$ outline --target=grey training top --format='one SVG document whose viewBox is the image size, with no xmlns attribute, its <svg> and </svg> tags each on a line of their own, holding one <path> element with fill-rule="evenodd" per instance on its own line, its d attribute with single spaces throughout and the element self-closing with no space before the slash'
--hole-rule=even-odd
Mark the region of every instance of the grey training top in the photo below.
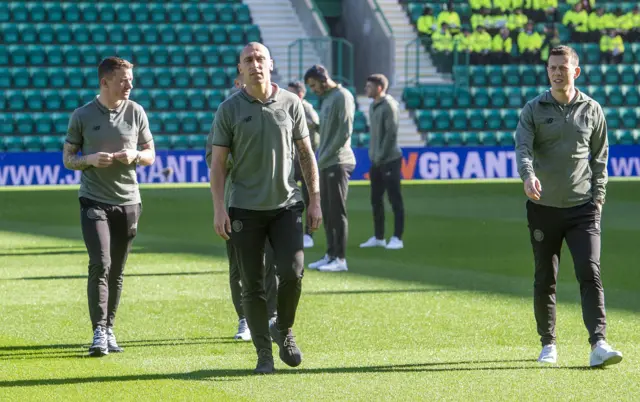
<svg viewBox="0 0 640 402">
<path fill-rule="evenodd" d="M 516 132 L 516 155 L 519 174 L 523 181 L 535 175 L 540 180 L 542 188 L 541 198 L 535 203 L 555 207 L 570 207 L 580 205 L 593 199 L 603 202 L 606 194 L 608 153 L 607 127 L 602 108 L 596 101 L 578 90 L 576 96 L 567 106 L 557 102 L 550 92 L 546 91 L 526 104 L 522 110 Z"/>
<path fill-rule="evenodd" d="M 356 164 L 355 156 L 351 147 L 351 137 L 353 130 L 353 124 L 355 113 L 355 101 L 351 93 L 340 85 L 330 90 L 324 95 L 321 106 L 320 119 L 320 141 L 317 152 L 319 157 L 317 163 L 319 169 L 324 169 L 339 164 Z"/>
<path fill-rule="evenodd" d="M 80 146 L 83 156 L 100 152 L 115 153 L 125 149 L 137 149 L 138 145 L 149 143 L 152 139 L 147 116 L 142 106 L 130 100 L 124 100 L 115 110 L 110 110 L 96 99 L 77 109 L 72 113 L 69 123 L 65 142 Z M 135 163 L 125 165 L 115 159 L 110 166 L 103 168 L 89 167 L 82 172 L 79 196 L 88 198 L 100 202 L 113 205 L 128 205 L 141 203 L 137 179 Z"/>
<path fill-rule="evenodd" d="M 295 140 L 303 139 L 309 135 L 301 100 L 295 95 L 274 85 L 274 91 L 271 97 L 264 103 L 249 95 L 244 89 L 236 93 L 223 102 L 217 110 L 207 143 L 207 155 L 213 146 L 229 147 L 233 162 L 233 168 L 229 176 L 231 187 L 229 201 L 230 207 L 254 210 L 272 210 L 288 206 L 302 201 L 300 190 L 294 179 Z"/>
<path fill-rule="evenodd" d="M 369 109 L 371 136 L 370 138 L 369 155 L 372 165 L 380 165 L 394 161 L 402 157 L 402 153 L 398 144 L 398 129 L 399 125 L 398 108 L 398 103 L 391 95 L 387 95 L 378 101 L 372 102 Z"/>
</svg>

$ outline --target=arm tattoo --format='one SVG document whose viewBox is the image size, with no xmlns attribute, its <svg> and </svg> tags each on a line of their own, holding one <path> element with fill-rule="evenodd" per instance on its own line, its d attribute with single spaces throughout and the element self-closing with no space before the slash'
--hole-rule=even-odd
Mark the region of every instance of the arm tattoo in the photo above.
<svg viewBox="0 0 640 402">
<path fill-rule="evenodd" d="M 81 156 L 77 154 L 80 150 L 80 146 L 75 144 L 65 143 L 63 149 L 63 161 L 64 165 L 67 169 L 74 170 L 85 170 L 90 166 L 85 155 Z"/>
<path fill-rule="evenodd" d="M 310 194 L 315 194 L 319 193 L 319 175 L 315 155 L 312 149 L 309 137 L 305 137 L 304 139 L 296 141 L 297 147 L 299 154 L 299 161 L 302 172 Z"/>
</svg>

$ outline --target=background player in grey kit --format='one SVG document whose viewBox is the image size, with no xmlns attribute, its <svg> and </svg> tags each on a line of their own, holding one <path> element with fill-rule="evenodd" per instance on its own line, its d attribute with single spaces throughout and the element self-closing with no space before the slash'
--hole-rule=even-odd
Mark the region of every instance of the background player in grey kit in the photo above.
<svg viewBox="0 0 640 402">
<path fill-rule="evenodd" d="M 322 102 L 320 116 L 320 142 L 318 148 L 318 167 L 320 171 L 320 189 L 322 196 L 322 210 L 327 241 L 327 251 L 324 257 L 319 261 L 309 264 L 309 268 L 325 271 L 347 271 L 346 253 L 348 233 L 347 198 L 348 192 L 349 178 L 355 167 L 356 162 L 354 154 L 351 148 L 351 138 L 355 113 L 355 101 L 351 93 L 331 79 L 326 68 L 320 65 L 315 65 L 306 72 L 304 78 L 305 82 L 317 95 L 322 97 Z"/>
<path fill-rule="evenodd" d="M 371 163 L 370 173 L 371 200 L 374 222 L 374 236 L 360 245 L 361 248 L 372 247 L 385 247 L 389 249 L 403 249 L 402 237 L 404 229 L 404 209 L 401 191 L 401 179 L 402 153 L 398 145 L 398 103 L 392 96 L 386 93 L 388 86 L 388 80 L 383 74 L 373 74 L 367 78 L 365 89 L 367 96 L 374 99 L 369 109 L 371 136 L 369 150 L 369 156 Z M 387 244 L 384 235 L 385 218 L 384 213 L 384 194 L 386 190 L 394 215 L 395 226 L 393 235 Z"/>
<path fill-rule="evenodd" d="M 552 88 L 528 102 L 522 110 L 516 133 L 516 150 L 518 169 L 527 197 L 527 215 L 535 261 L 534 300 L 535 319 L 543 348 L 537 360 L 542 363 L 557 363 L 556 332 L 556 283 L 562 244 L 565 239 L 574 260 L 575 271 L 580 287 L 584 323 L 588 331 L 591 347 L 590 366 L 598 366 L 619 363 L 623 356 L 606 342 L 606 324 L 604 294 L 600 273 L 601 235 L 600 228 L 601 214 L 606 195 L 608 152 L 607 128 L 601 105 L 575 88 L 574 81 L 580 75 L 579 58 L 572 48 L 565 46 L 552 48 L 547 64 L 548 75 Z"/>
<path fill-rule="evenodd" d="M 116 57 L 110 57 L 103 60 L 98 67 L 100 94 L 93 101 L 75 110 L 71 116 L 63 152 L 64 166 L 69 169 L 82 171 L 79 199 L 81 207 L 81 223 L 83 236 L 89 256 L 89 274 L 87 290 L 90 316 L 94 333 L 93 341 L 89 351 L 91 356 L 101 356 L 113 352 L 120 352 L 113 330 L 117 310 L 122 290 L 124 268 L 132 242 L 137 233 L 138 222 L 142 209 L 136 174 L 136 165 L 150 166 L 155 161 L 155 151 L 147 117 L 142 107 L 128 98 L 132 89 L 133 65 L 127 61 Z"/>
<path fill-rule="evenodd" d="M 304 99 L 306 92 L 306 88 L 304 83 L 300 81 L 288 83 L 288 90 L 296 94 L 301 99 L 303 106 L 312 146 L 314 153 L 317 149 L 319 141 L 319 135 L 318 131 L 319 125 L 319 117 L 312 104 Z M 303 199 L 306 206 L 309 202 L 309 196 L 308 189 L 304 180 L 297 153 L 296 152 L 295 171 L 295 179 L 297 182 L 301 182 L 301 187 Z M 303 244 L 306 249 L 314 246 L 313 233 L 310 229 L 309 222 L 306 222 L 305 229 L 305 233 L 303 239 Z"/>
<path fill-rule="evenodd" d="M 274 369 L 271 338 L 278 344 L 280 359 L 290 366 L 298 366 L 302 360 L 302 354 L 297 346 L 292 329 L 301 292 L 304 259 L 302 217 L 304 206 L 300 190 L 294 179 L 294 145 L 297 149 L 304 177 L 310 191 L 310 201 L 306 211 L 313 231 L 321 224 L 319 181 L 316 162 L 309 138 L 302 103 L 297 96 L 271 82 L 273 63 L 267 48 L 260 43 L 250 43 L 241 51 L 239 67 L 246 85 L 241 91 L 224 101 L 217 110 L 212 131 L 211 186 L 214 208 L 214 229 L 225 240 L 232 239 L 244 289 L 242 302 L 258 357 L 255 373 L 272 373 Z M 277 321 L 269 323 L 264 286 L 264 245 L 267 238 L 273 247 L 279 281 L 278 290 Z M 234 165 L 230 175 L 231 189 L 228 214 L 224 204 L 224 189 L 227 159 L 231 153 Z"/>
</svg>

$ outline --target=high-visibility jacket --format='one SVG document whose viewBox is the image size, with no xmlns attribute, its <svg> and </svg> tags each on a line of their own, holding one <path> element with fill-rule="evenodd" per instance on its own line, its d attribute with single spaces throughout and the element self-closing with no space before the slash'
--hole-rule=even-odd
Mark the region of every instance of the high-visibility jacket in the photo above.
<svg viewBox="0 0 640 402">
<path fill-rule="evenodd" d="M 518 35 L 517 40 L 518 49 L 520 53 L 524 53 L 526 51 L 537 51 L 541 48 L 543 40 L 540 34 L 534 31 L 530 34 L 523 31 Z"/>
<path fill-rule="evenodd" d="M 524 8 L 525 2 L 525 0 L 512 0 L 511 3 L 511 9 L 514 10 L 520 8 L 520 9 Z"/>
<path fill-rule="evenodd" d="M 633 28 L 632 12 L 631 14 L 630 12 L 625 14 L 618 16 L 615 17 L 616 21 L 616 26 L 620 29 L 625 30 L 629 30 Z"/>
<path fill-rule="evenodd" d="M 512 31 L 523 28 L 527 25 L 528 21 L 528 17 L 524 14 L 518 14 L 514 13 L 509 16 L 507 24 L 507 27 Z"/>
<path fill-rule="evenodd" d="M 472 34 L 468 35 L 468 36 L 463 33 L 461 33 L 454 36 L 454 41 L 456 48 L 456 50 L 460 52 L 467 51 L 472 51 Z"/>
<path fill-rule="evenodd" d="M 434 31 L 435 21 L 435 17 L 432 15 L 423 15 L 418 18 L 416 25 L 419 32 L 423 34 L 432 35 Z"/>
<path fill-rule="evenodd" d="M 580 32 L 588 32 L 588 19 L 589 17 L 587 11 L 583 10 L 578 13 L 573 10 L 568 10 L 565 14 L 562 20 L 562 24 L 565 25 L 573 24 L 575 31 Z"/>
<path fill-rule="evenodd" d="M 491 0 L 469 0 L 469 4 L 472 10 L 476 10 L 476 11 L 482 8 L 492 9 L 492 5 Z"/>
<path fill-rule="evenodd" d="M 505 40 L 499 33 L 493 37 L 492 42 L 492 52 L 505 52 L 510 54 L 512 52 L 512 48 L 513 42 L 511 37 L 509 35 Z"/>
<path fill-rule="evenodd" d="M 618 53 L 623 53 L 625 49 L 623 41 L 621 36 L 619 35 L 612 37 L 608 35 L 602 35 L 600 42 L 600 48 L 601 52 L 613 52 L 614 50 Z"/>
<path fill-rule="evenodd" d="M 461 24 L 460 17 L 458 13 L 454 11 L 448 12 L 450 11 L 443 11 L 438 14 L 436 21 L 437 29 L 440 29 L 443 23 L 447 23 L 452 34 L 457 34 L 460 30 Z"/>
<path fill-rule="evenodd" d="M 472 50 L 479 53 L 491 50 L 492 40 L 491 36 L 487 31 L 480 33 L 475 31 L 472 35 Z"/>
<path fill-rule="evenodd" d="M 499 9 L 502 13 L 504 13 L 511 10 L 512 8 L 512 1 L 510 0 L 493 0 L 493 8 Z"/>
<path fill-rule="evenodd" d="M 473 32 L 474 30 L 474 33 L 478 26 L 490 27 L 492 23 L 491 15 L 473 14 L 471 17 L 470 21 L 472 28 Z"/>
<path fill-rule="evenodd" d="M 566 0 L 566 3 L 572 6 L 576 6 L 574 5 L 576 4 L 582 1 L 583 0 Z M 592 9 L 595 7 L 596 0 L 589 0 L 589 3 Z"/>
<path fill-rule="evenodd" d="M 450 32 L 446 31 L 443 34 L 442 30 L 437 30 L 439 31 L 434 32 L 432 36 L 432 49 L 436 51 L 453 51 L 454 44 L 452 36 Z"/>
</svg>

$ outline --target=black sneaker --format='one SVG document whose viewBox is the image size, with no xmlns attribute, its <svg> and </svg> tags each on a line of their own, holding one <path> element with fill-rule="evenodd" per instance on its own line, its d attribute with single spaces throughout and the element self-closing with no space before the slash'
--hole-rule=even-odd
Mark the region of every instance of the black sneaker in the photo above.
<svg viewBox="0 0 640 402">
<path fill-rule="evenodd" d="M 89 356 L 95 357 L 99 357 L 104 356 L 109 354 L 108 346 L 107 341 L 107 335 L 106 331 L 104 327 L 98 326 L 94 332 L 93 342 L 89 349 Z"/>
<path fill-rule="evenodd" d="M 256 374 L 272 374 L 275 370 L 274 365 L 274 361 L 272 355 L 272 351 L 268 349 L 260 349 L 258 352 L 258 356 L 257 365 L 253 373 Z"/>
<path fill-rule="evenodd" d="M 278 331 L 276 321 L 270 322 L 270 333 L 273 339 L 278 346 L 280 359 L 286 364 L 292 367 L 296 367 L 300 365 L 302 361 L 302 354 L 296 344 L 292 329 L 288 329 L 284 331 Z"/>
</svg>

